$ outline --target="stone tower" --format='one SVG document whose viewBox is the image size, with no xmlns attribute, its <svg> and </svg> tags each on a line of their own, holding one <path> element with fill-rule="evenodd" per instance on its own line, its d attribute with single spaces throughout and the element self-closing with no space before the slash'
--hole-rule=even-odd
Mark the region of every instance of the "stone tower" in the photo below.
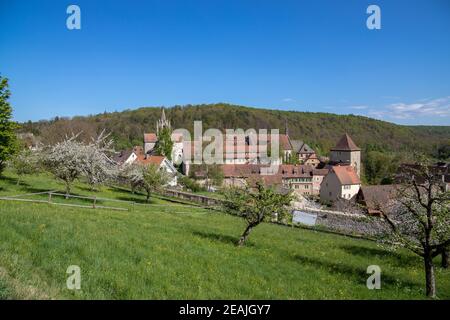
<svg viewBox="0 0 450 320">
<path fill-rule="evenodd" d="M 170 121 L 166 119 L 165 111 L 163 107 L 162 110 L 162 112 L 161 119 L 158 120 L 156 124 L 156 130 L 158 135 L 159 131 L 166 127 L 170 129 L 171 127 Z"/>
<path fill-rule="evenodd" d="M 335 164 L 341 163 L 348 164 L 354 167 L 358 176 L 360 176 L 361 160 L 361 149 L 358 147 L 356 145 L 348 134 L 346 132 L 341 138 L 338 142 L 335 147 L 331 148 L 330 161 Z"/>
</svg>

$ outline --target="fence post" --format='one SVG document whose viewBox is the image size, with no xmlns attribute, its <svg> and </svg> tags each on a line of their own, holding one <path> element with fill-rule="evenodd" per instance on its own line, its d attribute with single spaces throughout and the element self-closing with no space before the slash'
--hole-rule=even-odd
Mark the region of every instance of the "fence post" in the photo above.
<svg viewBox="0 0 450 320">
<path fill-rule="evenodd" d="M 52 203 L 52 192 L 49 192 L 48 201 L 48 203 Z"/>
<path fill-rule="evenodd" d="M 93 201 L 93 207 L 95 210 L 96 206 L 96 196 L 94 196 Z"/>
</svg>

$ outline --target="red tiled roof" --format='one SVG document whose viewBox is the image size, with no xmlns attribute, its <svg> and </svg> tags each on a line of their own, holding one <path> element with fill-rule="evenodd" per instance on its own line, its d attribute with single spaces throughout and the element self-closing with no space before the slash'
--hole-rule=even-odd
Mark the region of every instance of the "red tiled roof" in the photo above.
<svg viewBox="0 0 450 320">
<path fill-rule="evenodd" d="M 390 201 L 395 198 L 398 189 L 398 185 L 375 185 L 371 186 L 361 186 L 359 193 L 357 198 L 364 202 L 368 210 L 373 212 L 378 211 L 380 207 L 388 206 Z"/>
<path fill-rule="evenodd" d="M 279 174 L 284 178 L 288 178 L 307 177 L 312 177 L 314 168 L 312 166 L 308 165 L 299 165 L 285 164 L 281 164 L 279 168 L 278 174 Z"/>
<path fill-rule="evenodd" d="M 159 166 L 165 158 L 164 156 L 151 156 L 139 155 L 137 159 L 137 162 L 141 164 L 155 164 Z"/>
<path fill-rule="evenodd" d="M 356 172 L 352 166 L 334 166 L 333 165 L 332 170 L 336 175 L 338 179 L 342 185 L 359 184 L 361 183 L 359 178 Z"/>
<path fill-rule="evenodd" d="M 361 150 L 360 148 L 356 146 L 356 145 L 348 134 L 347 133 L 343 135 L 336 145 L 336 146 L 331 149 L 331 151 L 357 151 Z"/>
<path fill-rule="evenodd" d="M 268 167 L 267 165 L 263 166 L 264 165 L 250 164 L 223 164 L 222 167 L 224 177 L 241 177 L 245 178 L 250 176 L 253 175 L 259 175 L 261 172 L 261 168 L 264 167 Z"/>
<path fill-rule="evenodd" d="M 154 133 L 144 133 L 144 143 L 153 143 L 157 142 L 158 138 L 157 140 L 157 135 Z"/>
<path fill-rule="evenodd" d="M 314 169 L 313 171 L 313 175 L 316 176 L 324 176 L 328 174 L 329 172 L 329 170 L 327 169 Z"/>
<path fill-rule="evenodd" d="M 246 179 L 249 185 L 254 186 L 257 181 L 261 181 L 267 186 L 274 186 L 282 184 L 282 176 L 279 174 L 262 174 L 263 168 L 270 168 L 266 165 L 240 164 L 225 164 L 221 166 L 224 174 L 224 178 L 242 178 Z"/>
</svg>

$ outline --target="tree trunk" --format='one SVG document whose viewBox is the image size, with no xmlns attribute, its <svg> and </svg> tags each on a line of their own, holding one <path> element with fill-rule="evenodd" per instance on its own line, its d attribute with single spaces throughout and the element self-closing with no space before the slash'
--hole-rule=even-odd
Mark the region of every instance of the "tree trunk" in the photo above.
<svg viewBox="0 0 450 320">
<path fill-rule="evenodd" d="M 243 246 L 245 243 L 250 233 L 254 226 L 251 224 L 249 224 L 240 238 L 238 242 L 238 246 Z"/>
<path fill-rule="evenodd" d="M 426 293 L 427 297 L 431 298 L 435 298 L 436 296 L 435 276 L 433 263 L 431 255 L 427 254 L 424 258 L 425 267 L 426 281 Z"/>
<path fill-rule="evenodd" d="M 70 191 L 70 183 L 68 182 L 66 182 L 66 194 L 65 199 L 69 199 Z"/>
<path fill-rule="evenodd" d="M 148 204 L 150 201 L 150 199 L 151 193 L 148 191 L 147 190 L 146 201 Z"/>
<path fill-rule="evenodd" d="M 449 246 L 445 248 L 444 248 L 442 253 L 442 257 L 441 264 L 442 268 L 447 269 L 449 268 L 450 262 L 450 247 Z"/>
</svg>

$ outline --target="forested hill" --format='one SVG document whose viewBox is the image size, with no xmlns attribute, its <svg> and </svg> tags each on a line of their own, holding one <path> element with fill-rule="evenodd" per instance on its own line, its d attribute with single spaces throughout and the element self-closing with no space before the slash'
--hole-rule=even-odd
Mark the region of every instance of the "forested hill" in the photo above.
<svg viewBox="0 0 450 320">
<path fill-rule="evenodd" d="M 171 121 L 173 128 L 184 128 L 192 130 L 194 120 L 202 120 L 204 131 L 208 128 L 240 128 L 244 129 L 253 128 L 279 128 L 281 133 L 284 133 L 286 120 L 291 138 L 304 140 L 322 154 L 327 154 L 329 149 L 343 133 L 348 132 L 359 147 L 364 149 L 377 150 L 384 152 L 407 153 L 417 150 L 432 155 L 437 155 L 438 150 L 446 150 L 450 144 L 450 126 L 402 126 L 361 116 L 274 110 L 252 108 L 225 104 L 213 104 L 209 105 L 198 105 L 176 106 L 166 109 L 166 115 Z M 43 142 L 52 143 L 69 133 L 82 131 L 85 137 L 95 134 L 103 129 L 111 132 L 115 140 L 117 149 L 129 147 L 142 144 L 143 132 L 155 132 L 155 124 L 161 115 L 161 107 L 146 107 L 138 109 L 80 117 L 67 118 L 56 118 L 48 121 L 30 122 L 23 124 L 21 131 L 31 132 L 40 137 Z"/>
</svg>

